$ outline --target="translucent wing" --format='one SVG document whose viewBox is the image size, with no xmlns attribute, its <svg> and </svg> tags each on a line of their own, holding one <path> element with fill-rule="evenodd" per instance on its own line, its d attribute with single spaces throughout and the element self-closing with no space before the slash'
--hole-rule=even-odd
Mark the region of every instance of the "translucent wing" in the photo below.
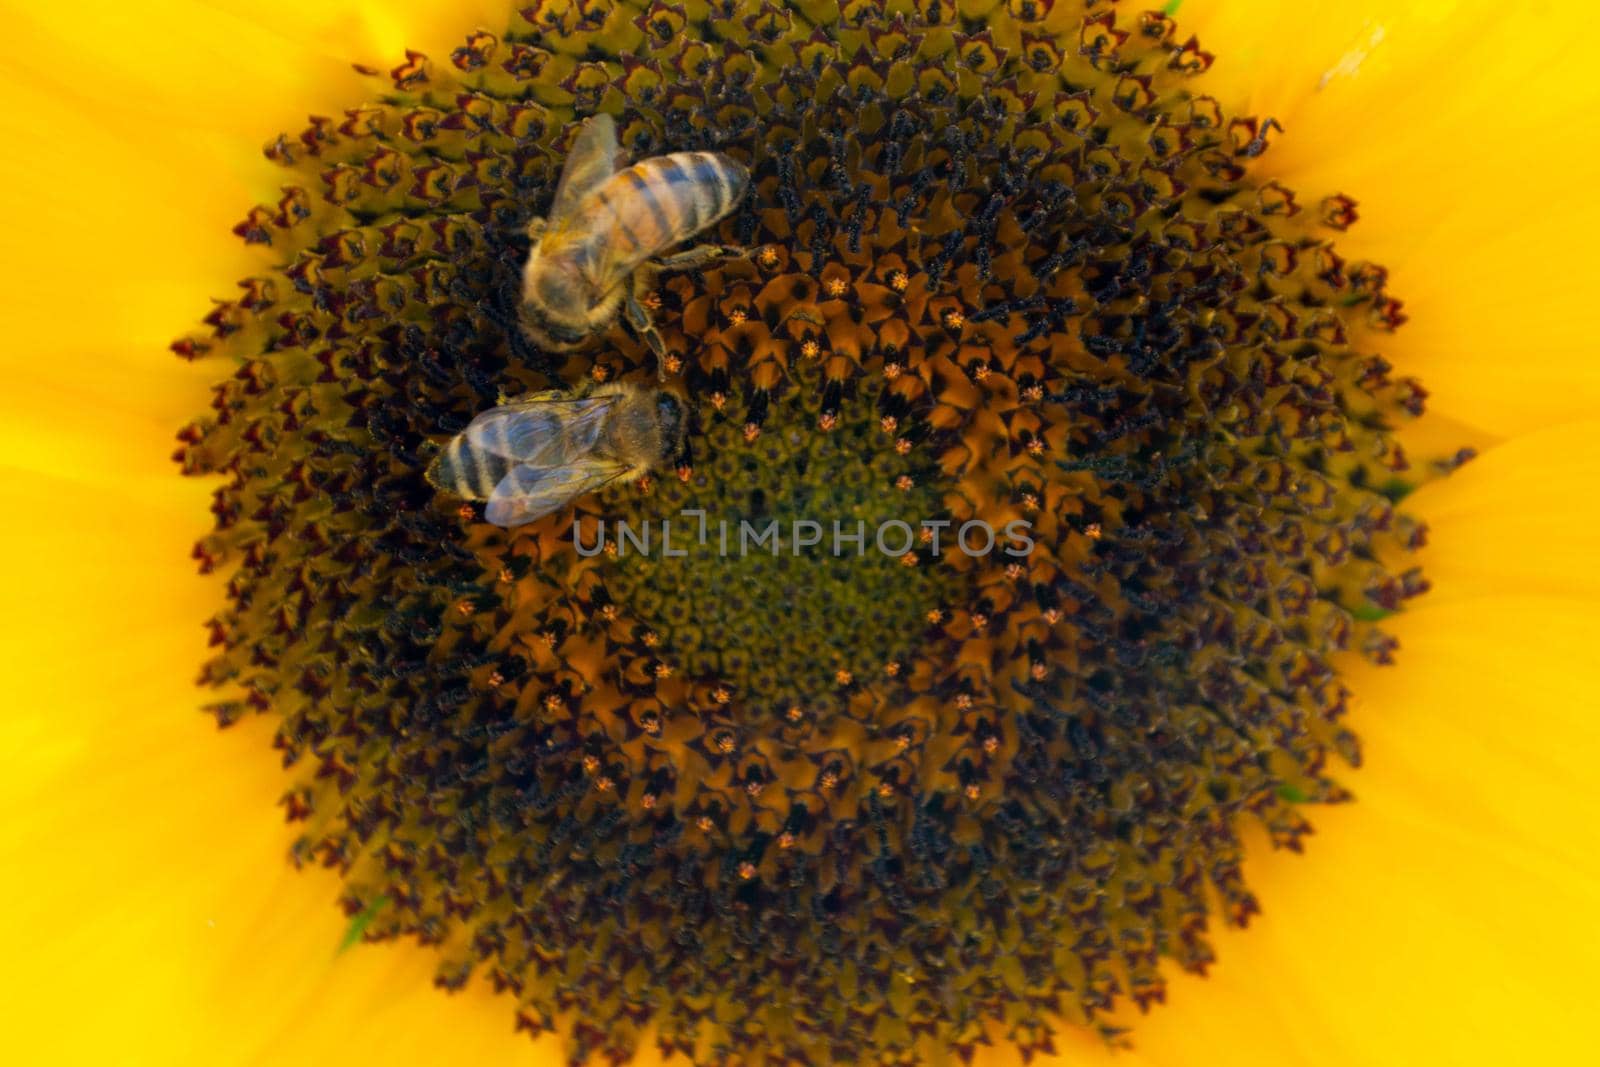
<svg viewBox="0 0 1600 1067">
<path fill-rule="evenodd" d="M 479 413 L 463 432 L 470 447 L 511 462 L 538 465 L 550 465 L 590 452 L 597 442 L 608 412 L 618 396 L 576 397 L 561 393 L 540 393 Z"/>
<path fill-rule="evenodd" d="M 550 214 L 552 228 L 559 227 L 572 218 L 578 205 L 587 194 L 600 186 L 615 171 L 618 146 L 615 122 L 609 114 L 599 114 L 588 119 L 579 132 L 568 155 L 558 184 Z"/>
<path fill-rule="evenodd" d="M 596 490 L 626 474 L 630 468 L 625 464 L 589 457 L 577 463 L 566 466 L 537 467 L 526 464 L 513 468 L 495 487 L 488 501 L 485 516 L 490 523 L 507 528 L 523 525 L 560 509 L 577 497 Z"/>
</svg>

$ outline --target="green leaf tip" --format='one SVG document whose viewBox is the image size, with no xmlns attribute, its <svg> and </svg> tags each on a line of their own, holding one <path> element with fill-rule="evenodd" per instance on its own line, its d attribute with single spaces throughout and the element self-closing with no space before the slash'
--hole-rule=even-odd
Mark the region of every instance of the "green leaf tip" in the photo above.
<svg viewBox="0 0 1600 1067">
<path fill-rule="evenodd" d="M 380 895 L 358 913 L 352 917 L 336 951 L 336 955 L 342 954 L 361 941 L 365 932 L 375 918 L 390 902 L 390 898 L 385 895 Z"/>
</svg>

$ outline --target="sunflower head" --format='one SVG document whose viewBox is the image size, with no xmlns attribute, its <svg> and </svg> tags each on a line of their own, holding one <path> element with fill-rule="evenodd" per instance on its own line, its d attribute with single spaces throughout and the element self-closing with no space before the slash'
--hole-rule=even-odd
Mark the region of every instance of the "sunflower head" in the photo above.
<svg viewBox="0 0 1600 1067">
<path fill-rule="evenodd" d="M 1400 561 L 1423 534 L 1395 505 L 1420 476 L 1390 435 L 1426 395 L 1378 354 L 1403 315 L 1379 266 L 1342 259 L 1332 241 L 1356 216 L 1345 196 L 1309 202 L 1251 169 L 1280 132 L 1271 121 L 1227 114 L 1191 80 L 1212 58 L 1168 16 L 1069 3 L 534 4 L 500 34 L 475 33 L 442 64 L 412 53 L 377 99 L 266 147 L 288 170 L 282 199 L 253 209 L 236 232 L 281 257 L 175 348 L 228 367 L 209 412 L 181 432 L 184 471 L 225 475 L 198 559 L 231 575 L 203 680 L 224 690 L 219 719 L 270 711 L 294 782 L 283 803 L 305 829 L 292 858 L 339 868 L 360 937 L 412 936 L 440 948 L 439 984 L 454 988 L 478 970 L 515 997 L 519 1026 L 567 1032 L 575 1058 L 631 1055 L 644 1032 L 702 1062 L 901 1062 L 1001 1035 L 1026 1051 L 1049 1049 L 1053 1019 L 1100 1026 L 1115 999 L 1160 1000 L 1162 958 L 1203 970 L 1211 915 L 1242 923 L 1257 907 L 1240 874 L 1239 825 L 1250 820 L 1293 849 L 1308 831 L 1303 803 L 1345 798 L 1328 767 L 1360 758 L 1332 657 L 1345 649 L 1386 661 L 1394 647 L 1376 623 L 1426 584 Z M 527 340 L 517 318 L 528 219 L 543 214 L 579 120 L 612 113 L 627 156 L 716 149 L 750 167 L 751 192 L 715 237 L 751 255 L 663 278 L 650 303 L 690 416 L 691 466 L 579 499 L 574 513 L 505 532 L 424 479 L 437 446 L 506 394 L 655 377 L 655 356 L 621 326 L 592 351 L 556 354 Z"/>
</svg>

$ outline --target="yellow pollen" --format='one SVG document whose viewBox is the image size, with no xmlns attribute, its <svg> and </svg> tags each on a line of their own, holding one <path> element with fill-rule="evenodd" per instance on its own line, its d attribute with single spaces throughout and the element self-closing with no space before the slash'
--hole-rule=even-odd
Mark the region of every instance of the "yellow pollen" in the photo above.
<svg viewBox="0 0 1600 1067">
<path fill-rule="evenodd" d="M 644 294 L 640 299 L 640 303 L 647 309 L 652 310 L 658 310 L 662 305 L 662 300 L 659 294 L 655 290 Z"/>
<path fill-rule="evenodd" d="M 943 320 L 946 327 L 953 330 L 961 328 L 965 321 L 964 315 L 959 311 L 953 309 L 946 312 Z"/>
<path fill-rule="evenodd" d="M 1085 527 L 1084 532 L 1085 536 L 1091 540 L 1099 540 L 1103 534 L 1101 525 L 1098 523 L 1091 523 Z"/>
<path fill-rule="evenodd" d="M 895 485 L 897 489 L 903 492 L 908 492 L 914 487 L 914 480 L 908 475 L 902 474 L 896 480 Z"/>
<path fill-rule="evenodd" d="M 1032 664 L 1030 671 L 1031 677 L 1036 681 L 1042 681 L 1049 675 L 1049 669 L 1043 662 L 1036 662 Z"/>
<path fill-rule="evenodd" d="M 1022 392 L 1022 398 L 1031 403 L 1036 403 L 1043 400 L 1044 396 L 1044 391 L 1042 386 L 1036 384 L 1026 387 Z"/>
<path fill-rule="evenodd" d="M 833 413 L 825 413 L 819 419 L 819 429 L 825 432 L 833 430 L 837 424 L 837 415 Z"/>
<path fill-rule="evenodd" d="M 736 308 L 728 312 L 727 317 L 730 325 L 737 326 L 745 322 L 747 318 L 747 313 L 742 309 Z"/>
<path fill-rule="evenodd" d="M 731 701 L 732 697 L 731 691 L 725 687 L 718 687 L 713 694 L 713 698 L 717 703 L 725 705 Z"/>
<path fill-rule="evenodd" d="M 746 784 L 746 792 L 753 797 L 758 796 L 762 791 L 765 784 L 759 781 L 752 780 Z"/>
<path fill-rule="evenodd" d="M 504 676 L 498 671 L 492 671 L 487 679 L 487 685 L 491 688 L 497 688 L 504 684 Z"/>
<path fill-rule="evenodd" d="M 890 275 L 889 284 L 892 289 L 897 292 L 903 292 L 908 288 L 910 279 L 906 273 L 902 271 L 895 271 Z"/>
<path fill-rule="evenodd" d="M 1011 563 L 1006 568 L 1005 573 L 1008 579 L 1015 581 L 1020 579 L 1024 574 L 1024 569 L 1019 563 Z"/>
<path fill-rule="evenodd" d="M 741 879 L 746 880 L 753 879 L 757 872 L 756 865 L 748 861 L 744 861 L 739 864 L 738 872 Z"/>
<path fill-rule="evenodd" d="M 821 351 L 820 346 L 817 341 L 809 339 L 801 345 L 801 352 L 802 356 L 808 359 L 813 359 L 818 357 Z"/>
<path fill-rule="evenodd" d="M 891 661 L 885 665 L 885 672 L 890 677 L 896 677 L 900 673 L 901 665 L 895 661 Z"/>
<path fill-rule="evenodd" d="M 597 383 L 602 383 L 607 380 L 609 373 L 605 366 L 597 364 L 592 367 L 590 374 L 593 381 Z"/>
<path fill-rule="evenodd" d="M 470 505 L 466 504 L 462 504 L 457 509 L 458 516 L 464 521 L 469 521 L 473 519 L 475 514 L 474 508 Z"/>
<path fill-rule="evenodd" d="M 973 702 L 972 697 L 968 694 L 960 694 L 956 697 L 955 704 L 958 710 L 969 710 L 972 706 Z"/>
<path fill-rule="evenodd" d="M 822 789 L 830 790 L 837 786 L 839 779 L 837 774 L 832 771 L 826 771 L 820 776 L 819 783 Z"/>
<path fill-rule="evenodd" d="M 500 582 L 509 584 L 514 581 L 514 575 L 510 569 L 506 567 L 502 567 L 498 573 L 498 578 Z"/>
<path fill-rule="evenodd" d="M 894 433 L 898 425 L 898 420 L 893 415 L 885 416 L 880 420 L 880 426 L 884 433 Z"/>
<path fill-rule="evenodd" d="M 562 699 L 557 695 L 553 693 L 547 695 L 544 699 L 543 704 L 547 711 L 554 712 L 562 708 L 563 703 Z"/>
<path fill-rule="evenodd" d="M 792 722 L 799 722 L 804 716 L 804 712 L 800 706 L 796 705 L 788 709 L 786 714 L 788 719 Z"/>
<path fill-rule="evenodd" d="M 987 753 L 994 753 L 999 748 L 999 739 L 991 734 L 983 739 L 982 746 L 983 750 Z"/>
<path fill-rule="evenodd" d="M 600 776 L 595 783 L 597 789 L 602 792 L 607 792 L 611 791 L 614 785 L 613 781 L 610 777 L 604 776 Z"/>
<path fill-rule="evenodd" d="M 911 451 L 912 443 L 909 438 L 899 438 L 895 443 L 895 451 L 901 455 L 906 455 Z"/>
<path fill-rule="evenodd" d="M 891 782 L 883 781 L 877 788 L 877 792 L 880 797 L 888 797 L 893 795 L 894 791 L 894 786 Z"/>
<path fill-rule="evenodd" d="M 918 562 L 918 558 L 915 552 L 908 552 L 900 557 L 900 561 L 901 565 L 908 568 L 917 566 Z"/>
<path fill-rule="evenodd" d="M 974 613 L 971 617 L 972 624 L 976 630 L 985 630 L 989 621 L 986 614 L 978 613 Z"/>
<path fill-rule="evenodd" d="M 598 771 L 600 764 L 599 759 L 593 755 L 586 755 L 582 761 L 583 768 L 588 773 L 592 774 Z"/>
<path fill-rule="evenodd" d="M 974 380 L 980 383 L 986 381 L 991 373 L 991 369 L 987 364 L 981 363 L 975 366 L 971 373 Z"/>
<path fill-rule="evenodd" d="M 697 818 L 696 823 L 697 828 L 703 832 L 710 832 L 714 825 L 713 820 L 708 816 L 702 815 Z"/>
<path fill-rule="evenodd" d="M 970 800 L 975 800 L 979 799 L 981 792 L 979 786 L 975 783 L 970 783 L 965 788 L 965 795 Z"/>
<path fill-rule="evenodd" d="M 905 368 L 901 363 L 894 361 L 884 363 L 883 372 L 886 380 L 893 381 L 899 377 Z"/>
<path fill-rule="evenodd" d="M 839 298 L 843 296 L 847 290 L 848 284 L 845 279 L 838 277 L 832 277 L 827 280 L 824 285 L 825 290 L 828 295 L 833 298 Z"/>
<path fill-rule="evenodd" d="M 793 847 L 796 839 L 792 833 L 784 830 L 777 839 L 778 848 L 787 850 Z"/>
<path fill-rule="evenodd" d="M 664 365 L 669 374 L 677 374 L 682 370 L 683 364 L 681 358 L 674 354 L 667 356 L 664 361 Z"/>
<path fill-rule="evenodd" d="M 842 668 L 836 671 L 835 678 L 838 685 L 847 686 L 851 684 L 853 680 L 853 672 Z"/>
<path fill-rule="evenodd" d="M 649 793 L 644 793 L 640 800 L 641 806 L 647 811 L 653 809 L 657 801 L 656 795 Z"/>
<path fill-rule="evenodd" d="M 939 609 L 935 608 L 929 610 L 926 614 L 926 619 L 930 624 L 937 625 L 943 620 L 943 612 Z"/>
<path fill-rule="evenodd" d="M 671 666 L 665 663 L 658 663 L 655 668 L 654 672 L 657 678 L 664 679 L 670 677 L 673 672 Z"/>
<path fill-rule="evenodd" d="M 774 246 L 768 245 L 763 247 L 757 256 L 757 260 L 760 265 L 769 269 L 777 265 L 780 261 L 780 254 Z"/>
<path fill-rule="evenodd" d="M 732 735 L 728 733 L 719 733 L 715 739 L 714 743 L 717 750 L 722 753 L 727 754 L 734 751 L 736 743 Z"/>
</svg>

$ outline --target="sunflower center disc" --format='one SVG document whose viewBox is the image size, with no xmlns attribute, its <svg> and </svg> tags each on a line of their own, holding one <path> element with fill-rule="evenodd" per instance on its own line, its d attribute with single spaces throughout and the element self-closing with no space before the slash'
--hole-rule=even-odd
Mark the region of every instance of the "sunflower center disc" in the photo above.
<svg viewBox="0 0 1600 1067">
<path fill-rule="evenodd" d="M 779 402 L 753 441 L 720 412 L 702 443 L 708 460 L 685 485 L 667 476 L 651 509 L 684 516 L 671 529 L 678 555 L 668 555 L 659 540 L 646 555 L 622 548 L 606 583 L 635 614 L 661 631 L 669 655 L 691 674 L 722 679 L 754 706 L 781 710 L 815 703 L 898 662 L 927 627 L 927 614 L 944 603 L 947 574 L 915 562 L 923 521 L 936 518 L 941 504 L 925 486 L 912 484 L 916 464 L 897 454 L 876 413 L 862 400 L 847 404 L 830 433 L 818 432 L 819 406 L 815 395 Z M 647 513 L 634 519 L 631 530 L 651 521 Z"/>
<path fill-rule="evenodd" d="M 1359 760 L 1336 654 L 1393 655 L 1380 620 L 1427 583 L 1395 565 L 1423 536 L 1396 503 L 1437 465 L 1414 466 L 1393 437 L 1426 395 L 1376 354 L 1404 318 L 1379 265 L 1345 260 L 1332 243 L 1356 214 L 1345 196 L 1303 200 L 1256 169 L 1282 130 L 1223 110 L 1193 79 L 1212 59 L 1166 15 L 1072 2 L 545 2 L 520 6 L 504 36 L 477 32 L 445 62 L 408 57 L 372 102 L 267 146 L 287 170 L 283 197 L 252 209 L 235 231 L 277 258 L 174 347 L 219 366 L 212 408 L 181 431 L 183 470 L 217 476 L 214 529 L 194 551 L 228 580 L 204 673 L 220 721 L 272 714 L 289 818 L 304 828 L 291 858 L 339 870 L 353 937 L 439 946 L 438 983 L 454 989 L 477 973 L 513 995 L 520 1028 L 562 1031 L 574 1061 L 625 1060 L 647 1037 L 702 1063 L 938 1063 L 990 1040 L 1046 1052 L 1061 1022 L 1103 1027 L 1117 998 L 1160 1000 L 1163 960 L 1199 972 L 1213 960 L 1207 927 L 1257 910 L 1241 873 L 1242 823 L 1298 848 L 1310 803 L 1345 799 L 1334 769 Z M 694 413 L 693 472 L 586 495 L 563 514 L 507 532 L 424 480 L 431 456 L 499 396 L 599 380 L 655 385 L 655 358 L 623 324 L 571 358 L 538 350 L 517 327 L 528 219 L 546 212 L 579 119 L 613 113 L 625 155 L 722 150 L 750 168 L 750 195 L 707 239 L 750 248 L 751 257 L 664 277 L 649 303 L 678 364 L 668 385 Z M 1031 553 L 880 552 L 876 534 L 890 521 L 1028 526 Z M 653 528 L 652 550 L 588 553 L 598 522 Z M 737 541 L 776 522 L 781 554 Z M 821 542 L 793 555 L 792 530 L 815 521 Z M 867 542 L 833 556 L 833 523 Z"/>
</svg>

